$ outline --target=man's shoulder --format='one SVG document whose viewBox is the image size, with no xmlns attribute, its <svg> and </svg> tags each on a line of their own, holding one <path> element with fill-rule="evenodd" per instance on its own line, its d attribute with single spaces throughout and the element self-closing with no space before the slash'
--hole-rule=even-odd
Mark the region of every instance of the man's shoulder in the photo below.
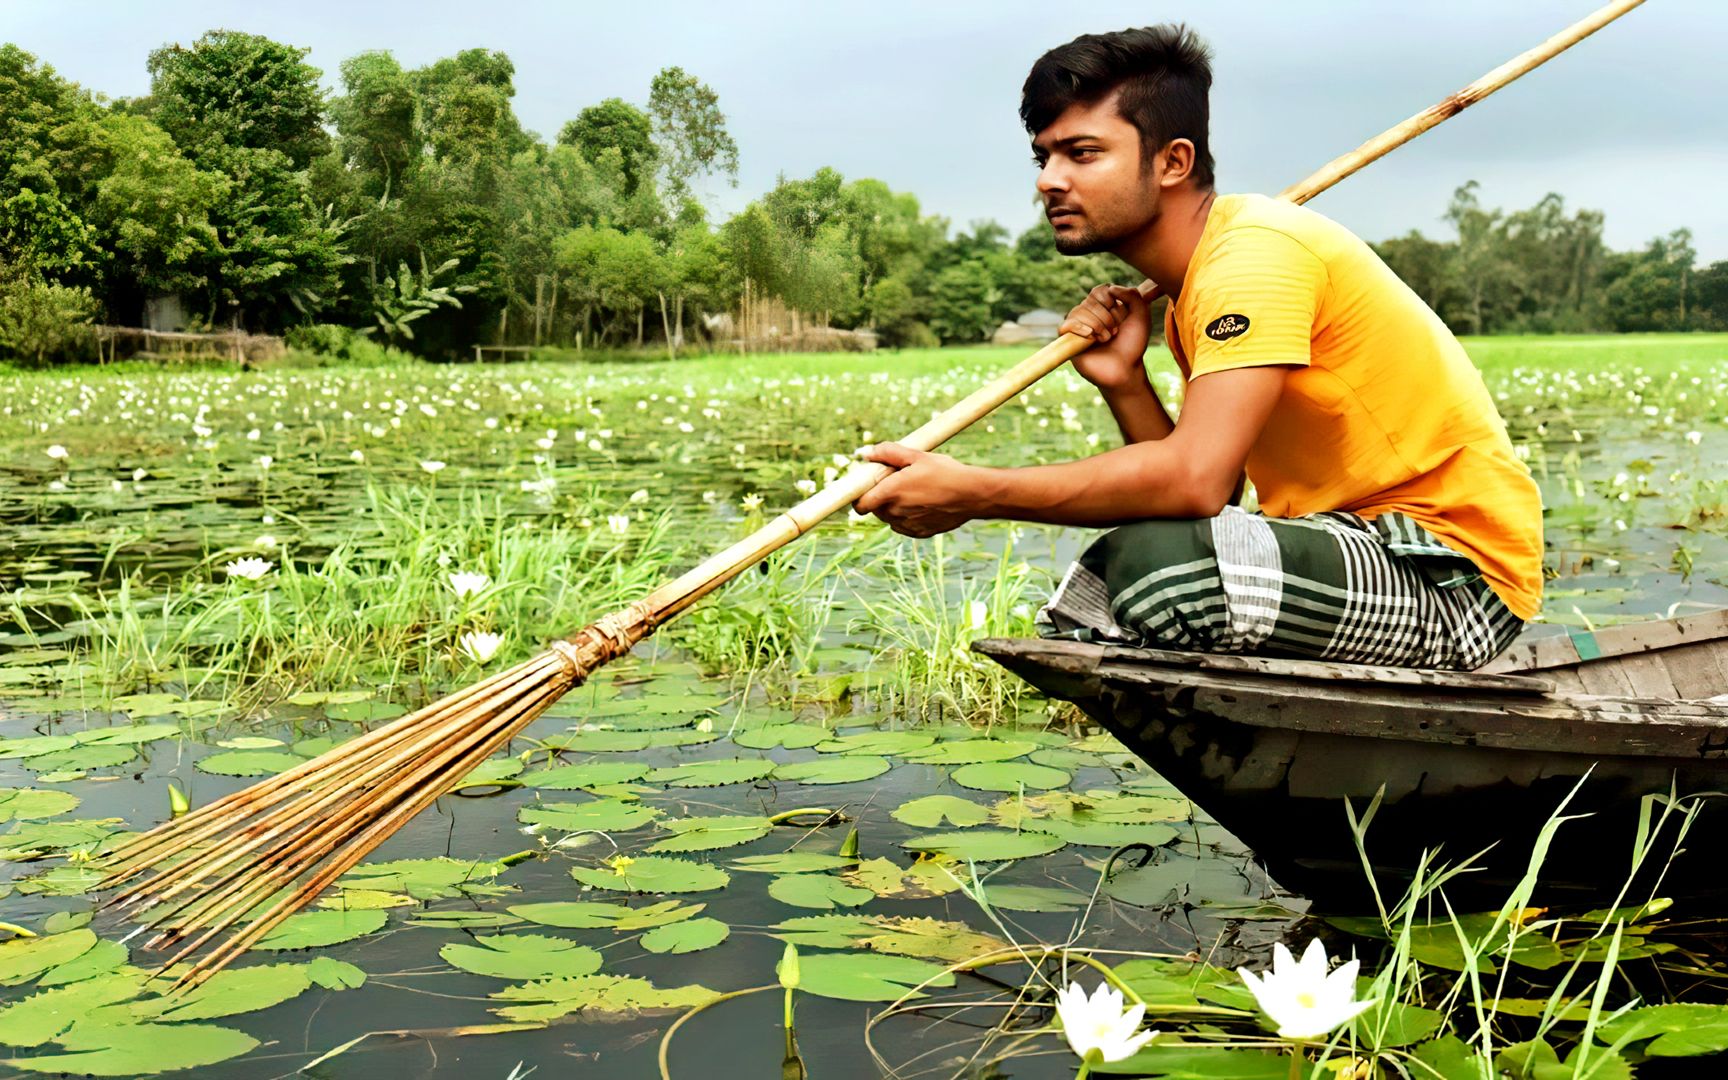
<svg viewBox="0 0 1728 1080">
<path fill-rule="evenodd" d="M 1285 237 L 1324 258 L 1339 246 L 1363 243 L 1352 232 L 1342 225 L 1311 209 L 1294 203 L 1257 194 L 1234 194 L 1219 197 L 1215 204 L 1223 204 L 1226 214 L 1218 234 L 1220 239 L 1249 230 L 1260 230 Z"/>
</svg>

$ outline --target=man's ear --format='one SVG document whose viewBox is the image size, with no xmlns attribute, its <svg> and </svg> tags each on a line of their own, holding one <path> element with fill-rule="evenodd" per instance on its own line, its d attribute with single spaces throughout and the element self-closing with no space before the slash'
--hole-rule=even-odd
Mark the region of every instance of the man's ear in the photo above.
<svg viewBox="0 0 1728 1080">
<path fill-rule="evenodd" d="M 1161 188 L 1170 189 L 1181 185 L 1189 179 L 1195 162 L 1195 149 L 1193 143 L 1185 138 L 1177 138 L 1166 144 L 1159 152 L 1158 161 L 1160 168 L 1158 183 Z"/>
</svg>

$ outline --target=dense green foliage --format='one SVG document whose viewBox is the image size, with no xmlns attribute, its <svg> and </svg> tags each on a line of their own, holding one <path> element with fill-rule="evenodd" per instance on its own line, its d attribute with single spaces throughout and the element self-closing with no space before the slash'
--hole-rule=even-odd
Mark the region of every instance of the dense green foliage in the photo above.
<svg viewBox="0 0 1728 1080">
<path fill-rule="evenodd" d="M 386 52 L 364 52 L 341 63 L 338 91 L 327 93 L 303 49 L 244 32 L 221 30 L 149 53 L 150 94 L 110 103 L 68 81 L 15 45 L 0 52 L 0 353 L 35 363 L 88 356 L 88 323 L 140 324 L 150 299 L 177 297 L 194 327 L 272 331 L 335 325 L 431 356 L 459 356 L 475 344 L 701 344 L 705 317 L 738 311 L 741 298 L 772 299 L 812 324 L 875 330 L 888 345 L 976 342 L 1031 307 L 1065 310 L 1092 284 L 1136 276 L 1113 256 L 1060 257 L 1042 223 L 1016 238 L 995 221 L 977 221 L 951 237 L 948 219 L 924 213 L 914 195 L 827 168 L 779 183 L 724 223 L 712 221 L 698 193 L 707 180 L 736 181 L 739 152 L 713 89 L 677 66 L 656 74 L 643 107 L 615 97 L 581 109 L 550 145 L 521 126 L 514 112 L 514 65 L 503 53 L 475 48 L 411 69 Z M 1482 207 L 1473 183 L 1461 187 L 1445 217 L 1458 239 L 1438 242 L 1415 233 L 1379 244 L 1380 254 L 1460 332 L 1705 329 L 1728 326 L 1728 263 L 1700 269 L 1684 229 L 1633 253 L 1607 250 L 1599 211 L 1567 212 L 1557 194 L 1510 215 Z"/>
</svg>

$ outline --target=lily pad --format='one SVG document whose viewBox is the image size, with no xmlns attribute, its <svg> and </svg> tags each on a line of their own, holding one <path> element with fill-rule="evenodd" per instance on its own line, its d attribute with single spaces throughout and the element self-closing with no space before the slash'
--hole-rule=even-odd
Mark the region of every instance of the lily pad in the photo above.
<svg viewBox="0 0 1728 1080">
<path fill-rule="evenodd" d="M 559 928 L 593 929 L 608 928 L 623 931 L 641 930 L 671 924 L 694 917 L 705 908 L 703 904 L 684 904 L 679 901 L 665 901 L 633 909 L 621 903 L 582 901 L 558 901 L 519 905 L 509 908 L 510 913 L 537 924 Z"/>
<path fill-rule="evenodd" d="M 874 778 L 888 771 L 892 764 L 885 758 L 874 756 L 838 756 L 780 765 L 774 769 L 774 779 L 808 784 L 837 784 L 858 782 Z"/>
<path fill-rule="evenodd" d="M 312 985 L 306 964 L 280 963 L 224 969 L 199 986 L 183 993 L 145 1000 L 131 1007 L 132 1014 L 142 1019 L 163 1023 L 213 1019 L 265 1009 L 292 999 Z"/>
<path fill-rule="evenodd" d="M 612 799 L 597 799 L 582 803 L 548 803 L 526 806 L 518 813 L 519 820 L 526 824 L 542 825 L 567 832 L 599 831 L 603 832 L 626 831 L 642 827 L 652 822 L 660 813 L 659 809 L 641 804 Z"/>
<path fill-rule="evenodd" d="M 934 745 L 936 737 L 932 734 L 912 732 L 867 732 L 835 737 L 815 745 L 821 753 L 886 755 L 902 755 L 928 748 Z"/>
<path fill-rule="evenodd" d="M 509 934 L 478 937 L 475 944 L 447 944 L 440 951 L 440 956 L 453 966 L 472 973 L 500 978 L 522 980 L 590 975 L 599 970 L 603 959 L 598 951 L 565 939 L 541 935 Z"/>
<path fill-rule="evenodd" d="M 909 801 L 900 805 L 890 814 L 894 819 L 916 828 L 938 828 L 946 821 L 954 826 L 962 828 L 980 824 L 990 819 L 990 810 L 978 803 L 948 795 L 931 795 Z"/>
<path fill-rule="evenodd" d="M 703 917 L 655 928 L 643 934 L 640 940 L 642 947 L 653 953 L 670 954 L 680 954 L 700 951 L 720 944 L 729 937 L 730 929 L 724 922 L 711 918 Z"/>
<path fill-rule="evenodd" d="M 971 764 L 955 769 L 949 777 L 961 786 L 977 790 L 1004 792 L 1013 792 L 1021 790 L 1040 790 L 1064 787 L 1071 781 L 1071 776 L 1059 769 L 1027 762 L 1008 761 Z"/>
<path fill-rule="evenodd" d="M 0 943 L 0 985 L 19 985 L 80 956 L 93 947 L 98 940 L 95 934 L 87 928 L 79 928 L 62 933 L 29 938 L 16 938 Z"/>
<path fill-rule="evenodd" d="M 1038 743 L 1028 740 L 1006 740 L 981 738 L 959 740 L 937 744 L 924 750 L 903 755 L 906 760 L 922 764 L 963 765 L 1005 761 L 1024 756 L 1038 748 Z"/>
<path fill-rule="evenodd" d="M 502 863 L 490 860 L 472 861 L 441 857 L 419 859 L 407 859 L 361 864 L 351 869 L 337 881 L 338 887 L 390 892 L 404 892 L 418 900 L 444 899 L 480 891 L 506 869 Z"/>
<path fill-rule="evenodd" d="M 830 737 L 830 733 L 826 728 L 809 724 L 780 724 L 738 731 L 732 736 L 732 742 L 741 747 L 760 749 L 779 747 L 787 749 L 802 749 L 817 745 Z"/>
<path fill-rule="evenodd" d="M 774 825 L 767 817 L 748 815 L 727 815 L 663 820 L 658 827 L 675 834 L 650 846 L 647 850 L 651 852 L 688 852 L 713 850 L 736 846 L 759 839 L 771 831 Z"/>
<path fill-rule="evenodd" d="M 913 986 L 948 987 L 955 985 L 955 975 L 936 964 L 901 956 L 848 953 L 818 953 L 800 957 L 800 991 L 836 999 L 865 1002 L 893 1001 L 908 995 L 912 998 L 927 996 L 921 992 L 913 992 Z"/>
<path fill-rule="evenodd" d="M 658 988 L 646 979 L 604 975 L 590 975 L 581 977 L 546 980 L 508 987 L 491 995 L 493 999 L 524 1003 L 493 1009 L 496 1014 L 513 1021 L 546 1023 L 577 1012 L 628 1014 L 651 1010 L 684 1009 L 705 1003 L 716 996 L 715 992 L 699 985 L 670 988 Z"/>
<path fill-rule="evenodd" d="M 307 759 L 286 751 L 252 750 L 220 752 L 200 759 L 195 764 L 200 771 L 224 776 L 247 777 L 274 775 L 304 763 Z"/>
<path fill-rule="evenodd" d="M 855 857 L 810 852 L 795 851 L 786 853 L 740 857 L 729 864 L 736 870 L 779 874 L 818 872 L 832 870 L 855 865 L 859 860 Z"/>
<path fill-rule="evenodd" d="M 109 1026 L 76 1026 L 58 1040 L 67 1053 L 8 1060 L 6 1064 L 29 1071 L 118 1077 L 148 1075 L 210 1065 L 244 1054 L 259 1045 L 256 1039 L 238 1030 L 203 1024 L 140 1024 Z"/>
<path fill-rule="evenodd" d="M 556 790 L 575 790 L 636 780 L 645 775 L 650 768 L 646 765 L 634 762 L 591 762 L 528 772 L 520 777 L 523 786 Z"/>
<path fill-rule="evenodd" d="M 1015 860 L 1045 855 L 1062 848 L 1066 842 L 1050 834 L 1025 831 L 1021 832 L 984 828 L 977 828 L 964 831 L 923 835 L 903 841 L 902 846 L 915 850 L 942 853 L 961 860 L 984 862 Z"/>
<path fill-rule="evenodd" d="M 646 777 L 648 782 L 665 784 L 676 787 L 710 787 L 754 781 L 775 771 L 775 763 L 769 760 L 721 760 L 694 762 L 651 770 Z"/>
<path fill-rule="evenodd" d="M 858 907 L 874 898 L 875 894 L 868 889 L 849 885 L 840 879 L 826 874 L 805 873 L 779 876 L 771 880 L 768 887 L 769 894 L 779 901 L 793 906 L 823 910 L 830 910 L 840 907 Z"/>
<path fill-rule="evenodd" d="M 729 877 L 724 870 L 714 866 L 666 856 L 644 856 L 639 858 L 617 857 L 607 867 L 593 868 L 578 867 L 570 870 L 573 878 L 594 888 L 624 892 L 663 893 L 690 893 L 722 888 L 728 884 Z"/>
<path fill-rule="evenodd" d="M 389 916 L 381 910 L 335 911 L 322 910 L 295 914 L 268 932 L 253 948 L 270 951 L 283 951 L 323 947 L 351 940 L 383 929 Z"/>
<path fill-rule="evenodd" d="M 76 808 L 80 801 L 76 796 L 66 792 L 32 789 L 0 788 L 0 823 L 16 820 L 32 820 L 53 817 Z"/>
</svg>

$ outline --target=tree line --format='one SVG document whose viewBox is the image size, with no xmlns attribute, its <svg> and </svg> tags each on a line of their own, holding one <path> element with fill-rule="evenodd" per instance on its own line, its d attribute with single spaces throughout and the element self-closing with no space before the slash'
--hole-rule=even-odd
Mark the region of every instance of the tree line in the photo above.
<svg viewBox="0 0 1728 1080">
<path fill-rule="evenodd" d="M 1132 270 L 1111 256 L 1060 257 L 1043 223 L 1017 235 L 991 220 L 961 230 L 880 181 L 821 169 L 807 179 L 786 178 L 724 222 L 713 222 L 696 192 L 707 182 L 737 182 L 738 152 L 713 89 L 677 66 L 658 72 L 642 106 L 615 97 L 583 108 L 549 142 L 522 128 L 513 110 L 514 69 L 506 54 L 477 48 L 410 69 L 386 52 L 365 52 L 341 63 L 338 91 L 329 94 L 303 48 L 229 30 L 150 52 L 146 96 L 108 101 L 74 84 L 19 47 L 0 47 L 0 355 L 41 362 L 82 357 L 91 322 L 138 325 L 149 302 L 171 296 L 195 328 L 284 332 L 324 351 L 342 352 L 360 336 L 434 357 L 459 356 L 475 344 L 666 346 L 699 341 L 704 317 L 735 311 L 744 296 L 770 297 L 817 325 L 874 330 L 887 345 L 979 342 L 1001 323 L 1037 306 L 1063 311 L 1096 282 L 1133 280 Z M 1458 239 L 1436 242 L 1413 232 L 1376 249 L 1456 329 L 1473 332 L 1728 327 L 1724 262 L 1700 270 L 1684 229 L 1633 253 L 1606 250 L 1600 212 L 1567 213 L 1558 195 L 1510 215 L 1481 207 L 1473 183 L 1459 190 L 1446 216 Z"/>
</svg>

